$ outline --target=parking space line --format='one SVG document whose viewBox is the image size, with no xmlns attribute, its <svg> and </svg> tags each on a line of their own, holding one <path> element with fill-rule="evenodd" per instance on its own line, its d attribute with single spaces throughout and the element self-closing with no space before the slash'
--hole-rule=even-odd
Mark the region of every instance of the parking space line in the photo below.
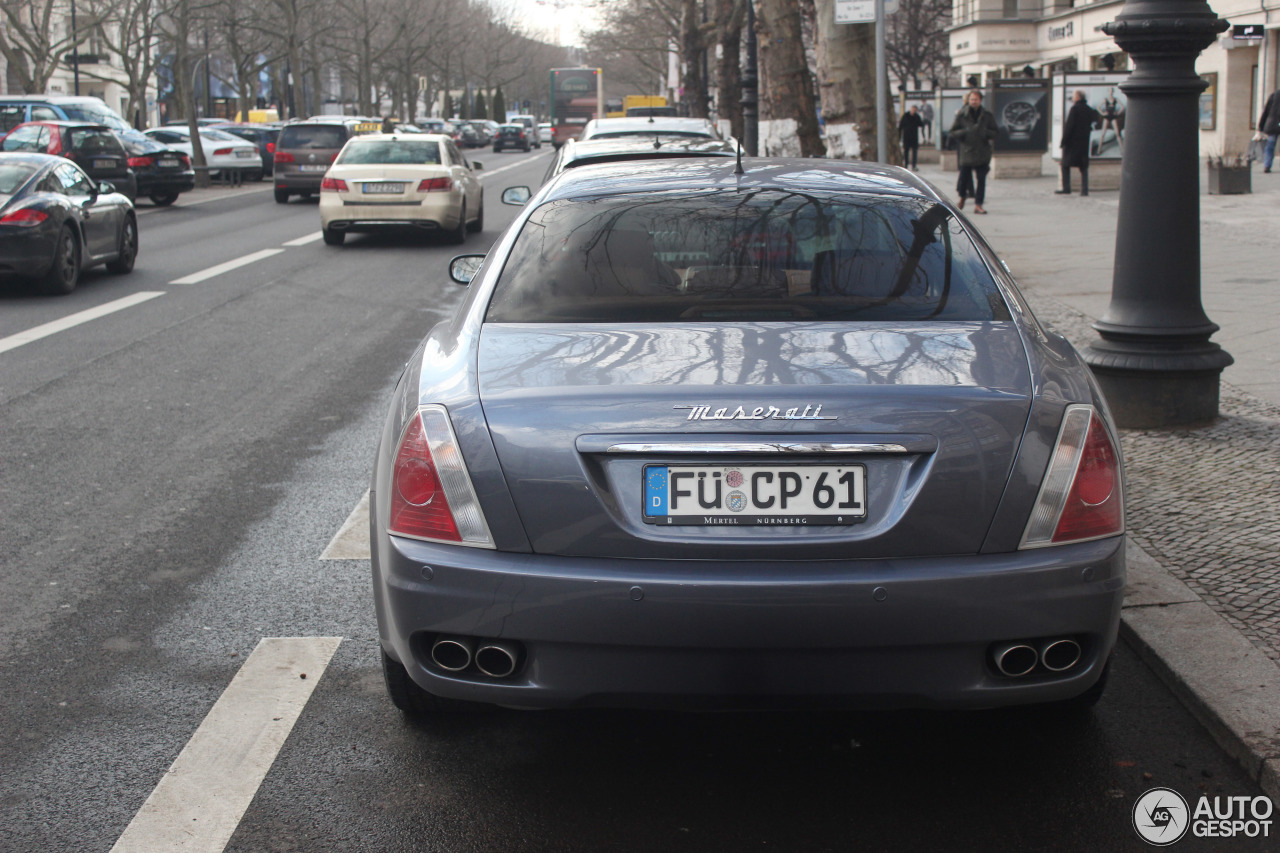
<svg viewBox="0 0 1280 853">
<path fill-rule="evenodd" d="M 92 308 L 68 316 L 0 339 L 0 354 L 7 351 L 92 320 L 144 302 L 165 294 L 157 291 L 142 291 L 126 297 Z"/>
<path fill-rule="evenodd" d="M 347 560 L 370 559 L 371 549 L 369 530 L 369 493 L 367 489 L 361 499 L 320 556 L 320 560 Z"/>
<path fill-rule="evenodd" d="M 337 637 L 263 638 L 114 845 L 110 853 L 153 853 L 157 851 L 196 851 L 222 853 L 343 638 Z"/>
<path fill-rule="evenodd" d="M 318 231 L 303 237 L 285 242 L 280 245 L 287 247 L 295 247 L 302 246 L 320 240 L 323 236 L 323 231 Z"/>
<path fill-rule="evenodd" d="M 195 284 L 252 263 L 285 252 L 280 248 L 273 248 L 258 251 L 206 269 L 202 271 L 171 281 L 170 284 L 175 285 Z"/>
</svg>

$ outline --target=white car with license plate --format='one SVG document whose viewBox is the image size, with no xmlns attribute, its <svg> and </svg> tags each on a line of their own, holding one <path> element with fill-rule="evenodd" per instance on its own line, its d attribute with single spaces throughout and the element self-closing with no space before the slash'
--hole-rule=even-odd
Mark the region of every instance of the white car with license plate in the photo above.
<svg viewBox="0 0 1280 853">
<path fill-rule="evenodd" d="M 350 138 L 328 170 L 321 185 L 320 206 L 321 224 L 326 244 L 341 245 L 347 233 L 408 226 L 442 233 L 450 243 L 464 243 L 467 232 L 480 232 L 483 227 L 483 189 L 475 174 L 481 164 L 467 161 L 451 137 L 441 134 L 371 134 Z"/>
<path fill-rule="evenodd" d="M 260 181 L 263 175 L 261 156 L 256 144 L 227 132 L 208 127 L 201 127 L 199 133 L 210 176 L 219 176 L 224 170 L 237 170 L 249 181 Z M 175 150 L 181 151 L 190 157 L 195 158 L 188 128 L 184 126 L 166 126 L 145 131 L 147 136 Z"/>
</svg>

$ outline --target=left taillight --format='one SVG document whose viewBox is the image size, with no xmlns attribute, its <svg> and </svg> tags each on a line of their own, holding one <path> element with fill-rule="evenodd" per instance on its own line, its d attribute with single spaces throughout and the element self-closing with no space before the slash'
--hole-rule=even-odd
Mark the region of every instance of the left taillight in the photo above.
<svg viewBox="0 0 1280 853">
<path fill-rule="evenodd" d="M 128 158 L 128 166 L 132 168 L 141 168 L 153 166 L 155 162 L 154 158 L 147 156 L 141 157 L 132 157 Z"/>
<path fill-rule="evenodd" d="M 44 211 L 28 208 L 24 208 L 8 213 L 0 218 L 0 224 L 30 227 L 38 225 L 46 220 L 48 216 Z"/>
<path fill-rule="evenodd" d="M 1096 539 L 1124 532 L 1123 484 L 1120 457 L 1114 439 L 1094 408 L 1088 405 L 1071 405 L 1066 408 L 1058 437 L 1038 496 L 1022 539 L 1021 548 L 1033 548 Z"/>
<path fill-rule="evenodd" d="M 344 180 L 330 177 L 326 177 L 322 179 L 321 191 L 339 191 L 344 192 L 348 191 L 348 186 Z"/>
<path fill-rule="evenodd" d="M 440 405 L 421 406 L 404 429 L 396 454 L 391 475 L 388 532 L 399 536 L 488 548 L 494 545 L 445 409 Z"/>
</svg>

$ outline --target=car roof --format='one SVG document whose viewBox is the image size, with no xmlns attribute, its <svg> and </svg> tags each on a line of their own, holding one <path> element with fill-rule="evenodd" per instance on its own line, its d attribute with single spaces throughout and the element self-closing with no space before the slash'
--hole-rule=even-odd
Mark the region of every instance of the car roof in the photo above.
<svg viewBox="0 0 1280 853">
<path fill-rule="evenodd" d="M 715 127 L 709 120 L 702 118 L 656 116 L 651 119 L 647 117 L 626 117 L 604 118 L 594 120 L 590 129 L 594 133 L 616 133 L 625 132 L 644 133 L 668 131 L 686 132 L 709 131 L 716 133 Z"/>
<path fill-rule="evenodd" d="M 88 103 L 105 105 L 105 101 L 94 96 L 48 94 L 44 95 L 34 94 L 9 94 L 0 96 L 0 103 L 7 102 L 48 103 L 57 105 L 64 104 L 71 105 Z"/>
<path fill-rule="evenodd" d="M 659 147 L 655 147 L 653 138 L 648 136 L 595 139 L 579 141 L 570 140 L 562 156 L 563 166 L 576 168 L 594 161 L 604 162 L 622 160 L 637 160 L 689 156 L 733 157 L 736 149 L 726 140 L 701 137 L 669 137 L 661 139 Z"/>
<path fill-rule="evenodd" d="M 387 140 L 400 138 L 413 141 L 433 141 L 442 142 L 453 139 L 446 134 L 442 134 L 422 132 L 398 132 L 384 133 L 379 132 L 364 134 L 354 137 L 349 141 L 358 143 L 368 141 Z"/>
<path fill-rule="evenodd" d="M 860 161 L 827 160 L 812 158 L 743 158 L 744 174 L 736 174 L 736 158 L 702 157 L 638 161 L 634 160 L 581 166 L 568 169 L 552 180 L 543 191 L 545 201 L 602 195 L 675 190 L 696 191 L 719 188 L 772 189 L 795 191 L 820 191 L 918 198 L 942 201 L 935 189 L 912 173 L 901 168 Z"/>
<path fill-rule="evenodd" d="M 0 161 L 7 160 L 25 161 L 43 165 L 54 163 L 58 163 L 73 162 L 66 158 L 56 155 L 50 155 L 45 153 L 29 152 L 6 152 L 0 151 Z"/>
</svg>

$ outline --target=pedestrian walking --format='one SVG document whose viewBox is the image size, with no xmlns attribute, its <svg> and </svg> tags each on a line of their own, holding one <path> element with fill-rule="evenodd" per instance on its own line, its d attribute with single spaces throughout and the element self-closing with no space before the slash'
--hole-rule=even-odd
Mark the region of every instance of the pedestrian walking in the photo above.
<svg viewBox="0 0 1280 853">
<path fill-rule="evenodd" d="M 1085 93 L 1077 89 L 1073 94 L 1073 102 L 1065 120 L 1060 145 L 1062 150 L 1061 163 L 1062 183 L 1056 194 L 1071 194 L 1071 167 L 1079 168 L 1081 175 L 1081 196 L 1089 195 L 1088 172 L 1092 131 L 1102 125 L 1102 116 L 1087 103 Z"/>
<path fill-rule="evenodd" d="M 923 125 L 923 137 L 926 142 L 931 142 L 933 139 L 933 132 L 932 128 L 933 124 L 934 112 L 933 106 L 927 101 L 923 101 L 920 106 L 920 115 Z"/>
<path fill-rule="evenodd" d="M 924 125 L 917 107 L 913 105 L 908 112 L 904 113 L 900 120 L 899 129 L 903 152 L 903 166 L 914 170 L 918 169 L 918 154 L 920 139 L 920 133 Z"/>
<path fill-rule="evenodd" d="M 959 195 L 959 207 L 963 209 L 966 198 L 973 197 L 975 202 L 974 213 L 986 214 L 983 204 L 985 197 L 985 182 L 993 152 L 993 143 L 999 131 L 993 114 L 982 106 L 983 95 L 978 89 L 969 91 L 966 104 L 957 112 L 948 136 L 957 141 L 959 176 L 957 191 Z"/>
<path fill-rule="evenodd" d="M 1269 95 L 1257 124 L 1258 132 L 1255 138 L 1260 140 L 1265 138 L 1266 142 L 1263 160 L 1264 172 L 1270 174 L 1277 144 L 1277 139 L 1280 135 L 1280 90 Z"/>
</svg>

